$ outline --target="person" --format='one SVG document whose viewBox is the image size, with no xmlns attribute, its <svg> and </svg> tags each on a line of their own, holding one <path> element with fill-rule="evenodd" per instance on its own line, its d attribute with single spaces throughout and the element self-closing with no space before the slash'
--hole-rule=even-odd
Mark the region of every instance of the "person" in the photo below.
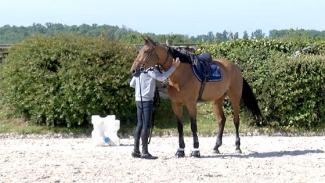
<svg viewBox="0 0 325 183">
<path fill-rule="evenodd" d="M 172 66 L 165 72 L 159 70 L 155 68 L 149 70 L 145 72 L 141 72 L 138 76 L 133 76 L 130 82 L 131 87 L 135 88 L 135 96 L 137 111 L 137 125 L 134 132 L 134 149 L 131 155 L 135 158 L 152 159 L 157 159 L 157 157 L 151 155 L 148 151 L 148 139 L 152 121 L 151 119 L 153 110 L 153 103 L 154 95 L 156 87 L 156 80 L 163 81 L 167 79 L 174 71 L 178 67 L 180 63 L 179 58 L 173 60 Z M 141 135 L 142 147 L 142 153 L 140 153 L 139 146 L 140 137 Z"/>
</svg>

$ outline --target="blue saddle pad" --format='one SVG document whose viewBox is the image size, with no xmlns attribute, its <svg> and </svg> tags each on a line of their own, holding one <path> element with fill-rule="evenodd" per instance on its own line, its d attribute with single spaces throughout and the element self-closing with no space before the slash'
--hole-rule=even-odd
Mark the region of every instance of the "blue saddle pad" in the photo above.
<svg viewBox="0 0 325 183">
<path fill-rule="evenodd" d="M 193 72 L 199 81 L 204 81 L 206 77 L 206 79 L 207 83 L 209 81 L 218 81 L 222 80 L 222 76 L 219 64 L 215 62 L 210 62 L 204 61 L 207 59 L 200 59 L 200 57 L 198 56 L 194 56 L 197 58 L 195 58 L 197 63 L 192 65 L 192 68 Z"/>
</svg>

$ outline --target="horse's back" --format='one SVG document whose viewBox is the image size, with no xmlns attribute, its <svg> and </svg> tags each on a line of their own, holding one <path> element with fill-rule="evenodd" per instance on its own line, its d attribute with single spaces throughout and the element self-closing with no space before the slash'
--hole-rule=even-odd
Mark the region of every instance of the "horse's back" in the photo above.
<svg viewBox="0 0 325 183">
<path fill-rule="evenodd" d="M 213 60 L 213 62 L 219 64 L 221 68 L 225 74 L 225 76 L 230 77 L 234 76 L 235 78 L 233 79 L 238 79 L 242 78 L 242 76 L 241 69 L 237 65 L 230 61 L 226 59 L 220 59 L 216 60 Z"/>
<path fill-rule="evenodd" d="M 229 85 L 229 89 L 228 94 L 231 93 L 236 93 L 236 95 L 241 95 L 243 82 L 243 78 L 241 70 L 239 66 L 232 62 L 226 59 L 222 59 L 218 60 L 215 60 L 213 61 L 219 63 L 224 73 L 224 77 L 228 77 Z"/>
</svg>

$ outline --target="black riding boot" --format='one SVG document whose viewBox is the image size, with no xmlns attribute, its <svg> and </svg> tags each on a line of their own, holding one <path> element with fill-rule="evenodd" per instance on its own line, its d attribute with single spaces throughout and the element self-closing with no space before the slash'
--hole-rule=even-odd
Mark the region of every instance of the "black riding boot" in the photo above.
<svg viewBox="0 0 325 183">
<path fill-rule="evenodd" d="M 134 149 L 131 155 L 132 155 L 132 157 L 136 158 L 140 158 L 141 156 L 141 154 L 139 148 L 140 138 L 140 134 L 137 133 L 137 131 L 135 131 L 134 138 Z"/>
<path fill-rule="evenodd" d="M 141 158 L 146 159 L 156 159 L 159 157 L 153 156 L 148 152 L 148 141 L 149 133 L 149 129 L 145 129 L 147 130 L 142 130 L 141 136 L 142 144 L 142 151 Z"/>
<path fill-rule="evenodd" d="M 131 155 L 132 155 L 132 157 L 136 158 L 140 158 L 141 156 L 139 149 L 139 140 L 137 140 L 135 139 L 134 145 L 134 149 Z"/>
</svg>

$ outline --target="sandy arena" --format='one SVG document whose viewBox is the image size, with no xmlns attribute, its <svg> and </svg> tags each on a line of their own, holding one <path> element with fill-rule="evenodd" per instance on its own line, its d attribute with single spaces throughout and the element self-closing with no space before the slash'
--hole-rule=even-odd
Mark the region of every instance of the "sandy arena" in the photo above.
<svg viewBox="0 0 325 183">
<path fill-rule="evenodd" d="M 115 182 L 273 182 L 325 182 L 325 136 L 305 137 L 280 137 L 258 136 L 245 136 L 241 137 L 242 154 L 235 154 L 234 136 L 225 136 L 220 150 L 222 154 L 214 154 L 212 150 L 216 137 L 199 137 L 200 142 L 201 158 L 193 158 L 189 157 L 192 145 L 192 138 L 188 137 L 185 139 L 186 145 L 186 158 L 177 159 L 174 155 L 178 146 L 178 137 L 154 137 L 149 147 L 151 153 L 158 156 L 159 160 L 151 160 L 133 159 L 131 155 L 133 140 L 130 138 L 121 140 L 122 146 L 94 147 L 90 138 L 70 138 L 47 136 L 33 136 L 25 137 L 1 135 L 0 140 L 0 181 L 5 183 L 20 182 Z"/>
</svg>

